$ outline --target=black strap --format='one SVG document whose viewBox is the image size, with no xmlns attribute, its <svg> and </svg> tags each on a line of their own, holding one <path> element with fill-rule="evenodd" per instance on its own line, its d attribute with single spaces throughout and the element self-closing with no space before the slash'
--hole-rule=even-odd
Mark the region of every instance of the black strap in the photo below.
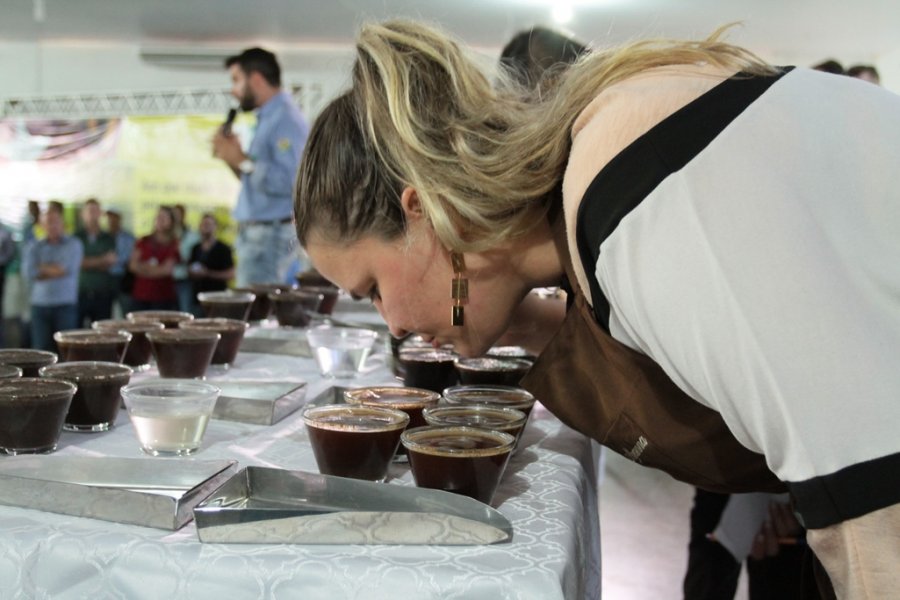
<svg viewBox="0 0 900 600">
<path fill-rule="evenodd" d="M 810 529 L 822 528 L 847 520 L 859 517 L 877 510 L 900 503 L 900 452 L 855 464 L 828 475 L 820 476 L 799 482 L 788 482 L 788 488 L 795 501 L 797 511 L 802 516 L 804 526 Z"/>
<path fill-rule="evenodd" d="M 762 77 L 739 74 L 729 78 L 662 121 L 623 150 L 601 169 L 586 191 L 579 207 L 576 231 L 576 244 L 589 284 L 595 318 L 608 333 L 610 310 L 609 303 L 600 288 L 594 273 L 600 252 L 600 246 L 613 232 L 624 217 L 635 208 L 667 177 L 682 168 L 706 147 L 740 114 L 792 67 L 788 67 L 771 76 Z"/>
</svg>

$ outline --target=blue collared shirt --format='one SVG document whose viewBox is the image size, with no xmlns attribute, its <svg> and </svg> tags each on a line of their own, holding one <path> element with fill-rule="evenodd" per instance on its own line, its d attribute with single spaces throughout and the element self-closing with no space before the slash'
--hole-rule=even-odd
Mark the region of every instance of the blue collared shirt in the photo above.
<svg viewBox="0 0 900 600">
<path fill-rule="evenodd" d="M 109 270 L 110 274 L 117 277 L 124 276 L 132 252 L 136 241 L 135 236 L 126 230 L 120 229 L 115 236 L 117 259 L 115 263 Z"/>
<path fill-rule="evenodd" d="M 76 237 L 65 235 L 57 242 L 53 243 L 45 239 L 29 242 L 24 253 L 24 274 L 31 282 L 31 304 L 37 306 L 51 306 L 76 304 L 78 300 L 78 282 L 83 253 L 83 243 Z M 47 263 L 54 263 L 62 266 L 66 275 L 57 278 L 37 280 L 39 265 Z"/>
<path fill-rule="evenodd" d="M 280 92 L 258 109 L 256 131 L 247 153 L 255 165 L 252 174 L 242 174 L 240 195 L 233 214 L 236 221 L 275 221 L 291 217 L 293 189 L 301 155 L 309 132 L 308 123 L 287 92 Z"/>
</svg>

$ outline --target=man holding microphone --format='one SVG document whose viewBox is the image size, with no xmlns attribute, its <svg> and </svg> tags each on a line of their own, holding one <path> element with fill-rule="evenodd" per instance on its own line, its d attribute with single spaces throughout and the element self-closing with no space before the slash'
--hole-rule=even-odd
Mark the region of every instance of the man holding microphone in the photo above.
<svg viewBox="0 0 900 600">
<path fill-rule="evenodd" d="M 289 94 L 281 89 L 281 71 L 275 55 L 261 48 L 251 48 L 225 60 L 232 81 L 232 95 L 238 100 L 243 111 L 257 110 L 257 122 L 254 136 L 246 152 L 230 129 L 231 116 L 213 138 L 213 155 L 223 160 L 241 181 L 240 195 L 233 214 L 239 228 L 235 246 L 237 258 L 236 284 L 241 287 L 254 283 L 283 282 L 294 259 L 300 256 L 301 263 L 305 263 L 303 252 L 298 246 L 291 221 L 293 186 L 302 152 L 308 133 L 308 123 L 300 111 L 292 102 Z"/>
</svg>

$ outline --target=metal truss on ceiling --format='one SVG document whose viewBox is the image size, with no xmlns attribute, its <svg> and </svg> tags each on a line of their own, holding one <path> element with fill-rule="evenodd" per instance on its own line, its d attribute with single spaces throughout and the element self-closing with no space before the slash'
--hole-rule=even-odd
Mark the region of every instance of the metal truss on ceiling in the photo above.
<svg viewBox="0 0 900 600">
<path fill-rule="evenodd" d="M 160 115 L 225 113 L 235 102 L 228 89 L 183 90 L 167 90 L 140 92 L 115 92 L 91 94 L 75 94 L 10 98 L 0 97 L 0 118 L 78 119 Z M 295 102 L 308 112 L 318 108 L 323 96 L 321 84 L 292 85 L 289 90 Z"/>
</svg>

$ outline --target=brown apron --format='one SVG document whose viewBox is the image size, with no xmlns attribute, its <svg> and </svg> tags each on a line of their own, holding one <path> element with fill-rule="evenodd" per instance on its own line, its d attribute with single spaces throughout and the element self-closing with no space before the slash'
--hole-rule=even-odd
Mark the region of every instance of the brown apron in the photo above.
<svg viewBox="0 0 900 600">
<path fill-rule="evenodd" d="M 677 479 L 707 490 L 728 493 L 738 493 L 758 491 L 781 492 L 787 489 L 768 468 L 762 455 L 748 450 L 733 437 L 719 413 L 698 403 L 681 391 L 655 362 L 612 338 L 596 321 L 575 277 L 560 214 L 556 221 L 554 238 L 573 291 L 566 317 L 562 325 L 521 383 L 564 423 L 618 453 L 645 466 L 661 469 Z"/>
</svg>

